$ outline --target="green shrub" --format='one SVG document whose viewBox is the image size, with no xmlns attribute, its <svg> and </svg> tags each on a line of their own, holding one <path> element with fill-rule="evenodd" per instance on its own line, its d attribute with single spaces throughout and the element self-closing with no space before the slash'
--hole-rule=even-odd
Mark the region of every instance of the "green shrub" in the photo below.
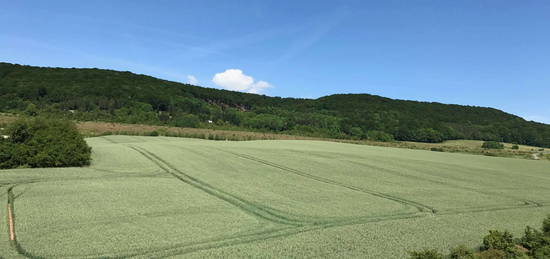
<svg viewBox="0 0 550 259">
<path fill-rule="evenodd" d="M 184 127 L 195 128 L 199 127 L 200 123 L 200 118 L 197 116 L 193 114 L 182 114 L 184 115 L 177 116 L 174 120 L 173 122 L 174 126 L 179 127 Z"/>
<path fill-rule="evenodd" d="M 496 249 L 490 249 L 479 253 L 478 258 L 481 259 L 507 259 L 508 257 L 506 253 L 506 252 Z"/>
<path fill-rule="evenodd" d="M 0 168 L 33 167 L 60 167 L 89 165 L 91 157 L 91 149 L 76 128 L 75 124 L 69 121 L 57 120 L 53 120 L 42 118 L 34 118 L 30 119 L 20 119 L 8 127 L 7 132 L 10 137 L 0 143 Z"/>
<path fill-rule="evenodd" d="M 482 148 L 487 149 L 503 149 L 504 147 L 505 146 L 501 143 L 494 141 L 486 141 L 482 144 Z"/>
<path fill-rule="evenodd" d="M 461 245 L 452 249 L 451 250 L 449 256 L 450 259 L 474 259 L 474 254 L 473 250 L 468 248 L 464 245 Z"/>
<path fill-rule="evenodd" d="M 524 236 L 519 239 L 514 239 L 511 233 L 507 231 L 501 232 L 502 231 L 491 230 L 488 235 L 483 238 L 483 244 L 480 248 L 481 252 L 477 253 L 463 245 L 451 249 L 449 255 L 445 257 L 435 250 L 426 249 L 419 251 L 409 252 L 410 258 L 417 259 L 445 258 L 454 259 L 527 259 L 531 258 L 540 259 L 550 259 L 550 214 L 543 222 L 542 231 L 529 227 L 526 227 Z"/>
<path fill-rule="evenodd" d="M 483 243 L 482 250 L 488 250 L 492 249 L 499 250 L 505 253 L 510 258 L 515 258 L 520 257 L 522 253 L 520 251 L 517 247 L 513 236 L 510 232 L 506 231 L 491 230 L 488 235 L 483 238 Z"/>
<path fill-rule="evenodd" d="M 519 146 L 517 145 L 513 145 L 511 148 L 511 149 L 518 150 L 519 148 Z"/>
<path fill-rule="evenodd" d="M 29 103 L 24 111 L 24 114 L 28 116 L 37 116 L 38 114 L 38 109 L 35 104 L 31 103 Z"/>
<path fill-rule="evenodd" d="M 547 245 L 536 249 L 533 253 L 533 257 L 536 259 L 546 259 L 550 258 L 550 245 Z"/>
<path fill-rule="evenodd" d="M 367 138 L 370 140 L 385 142 L 390 142 L 394 140 L 394 139 L 393 135 L 387 133 L 382 131 L 371 130 L 367 132 Z"/>
<path fill-rule="evenodd" d="M 432 151 L 440 152 L 444 152 L 444 149 L 443 148 L 433 147 L 429 149 Z"/>
<path fill-rule="evenodd" d="M 486 250 L 491 249 L 506 250 L 510 248 L 515 246 L 514 241 L 512 234 L 507 231 L 502 232 L 497 230 L 490 230 L 488 235 L 483 238 L 483 249 Z"/>
<path fill-rule="evenodd" d="M 550 237 L 550 214 L 545 220 L 544 218 L 542 230 L 545 236 Z"/>
<path fill-rule="evenodd" d="M 444 138 L 441 132 L 438 131 L 431 128 L 423 128 L 415 130 L 412 133 L 413 137 L 412 138 L 413 141 L 423 142 L 436 143 L 441 142 L 445 139 Z"/>
<path fill-rule="evenodd" d="M 351 127 L 349 131 L 349 133 L 353 139 L 361 139 L 365 137 L 364 135 L 364 131 L 359 127 Z"/>
<path fill-rule="evenodd" d="M 158 131 L 152 131 L 147 134 L 149 136 L 159 136 L 160 135 Z"/>
<path fill-rule="evenodd" d="M 519 241 L 520 244 L 527 249 L 532 250 L 543 246 L 545 242 L 543 233 L 533 228 L 528 226 L 529 227 L 526 227 L 524 235 Z"/>
<path fill-rule="evenodd" d="M 420 251 L 415 251 L 409 252 L 410 256 L 410 259 L 444 259 L 444 255 L 437 251 L 438 250 L 430 249 L 424 249 Z"/>
</svg>

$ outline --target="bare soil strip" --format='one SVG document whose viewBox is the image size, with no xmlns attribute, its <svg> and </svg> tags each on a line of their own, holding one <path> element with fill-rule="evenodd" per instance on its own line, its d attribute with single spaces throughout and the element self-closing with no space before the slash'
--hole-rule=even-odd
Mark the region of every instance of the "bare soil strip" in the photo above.
<svg viewBox="0 0 550 259">
<path fill-rule="evenodd" d="M 9 233 L 9 237 L 10 241 L 14 241 L 15 240 L 14 225 L 13 216 L 11 208 L 11 204 L 8 204 L 7 207 L 8 213 L 8 217 Z"/>
</svg>

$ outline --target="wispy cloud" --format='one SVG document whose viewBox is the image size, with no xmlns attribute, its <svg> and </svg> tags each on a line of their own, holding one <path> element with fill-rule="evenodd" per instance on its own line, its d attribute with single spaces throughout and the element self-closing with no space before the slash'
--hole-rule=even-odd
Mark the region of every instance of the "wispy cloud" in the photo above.
<svg viewBox="0 0 550 259">
<path fill-rule="evenodd" d="M 287 61 L 293 58 L 314 45 L 314 44 L 318 42 L 328 33 L 337 26 L 347 17 L 351 15 L 351 10 L 346 7 L 341 7 L 331 13 L 322 15 L 317 17 L 308 24 L 301 33 L 302 36 L 297 38 L 286 51 L 283 55 L 278 58 L 275 62 L 276 63 Z"/>
<path fill-rule="evenodd" d="M 187 75 L 187 83 L 192 85 L 196 85 L 200 82 L 199 81 L 195 76 L 191 75 Z"/>
</svg>

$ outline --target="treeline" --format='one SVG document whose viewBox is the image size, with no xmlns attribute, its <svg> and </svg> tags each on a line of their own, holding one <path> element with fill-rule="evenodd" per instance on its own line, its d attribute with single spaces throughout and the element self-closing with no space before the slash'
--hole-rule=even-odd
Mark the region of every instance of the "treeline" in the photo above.
<svg viewBox="0 0 550 259">
<path fill-rule="evenodd" d="M 93 120 L 185 127 L 203 127 L 271 132 L 318 137 L 379 140 L 383 141 L 400 140 L 426 142 L 439 142 L 452 139 L 470 139 L 507 142 L 546 147 L 550 147 L 550 125 L 526 121 L 521 118 L 495 109 L 478 107 L 398 100 L 365 94 L 344 94 L 328 96 L 317 99 L 301 99 L 273 97 L 200 87 L 157 79 L 152 77 L 125 72 L 96 69 L 43 68 L 0 63 L 0 111 L 31 114 L 42 114 L 77 120 Z"/>
</svg>

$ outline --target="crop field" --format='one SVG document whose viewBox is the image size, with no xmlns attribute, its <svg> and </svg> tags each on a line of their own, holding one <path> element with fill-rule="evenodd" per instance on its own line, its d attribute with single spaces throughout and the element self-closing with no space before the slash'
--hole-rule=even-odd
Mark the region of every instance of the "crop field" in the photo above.
<svg viewBox="0 0 550 259">
<path fill-rule="evenodd" d="M 267 258 L 406 258 L 409 250 L 427 247 L 444 250 L 462 243 L 473 247 L 491 229 L 507 229 L 519 235 L 527 224 L 536 227 L 550 211 L 550 162 L 404 149 L 304 140 L 222 141 L 166 137 L 105 136 L 86 139 L 93 149 L 92 166 L 85 168 L 17 169 L 0 171 L 0 198 L 4 204 L 0 212 L 0 258 L 231 258 L 256 257 Z"/>
</svg>

